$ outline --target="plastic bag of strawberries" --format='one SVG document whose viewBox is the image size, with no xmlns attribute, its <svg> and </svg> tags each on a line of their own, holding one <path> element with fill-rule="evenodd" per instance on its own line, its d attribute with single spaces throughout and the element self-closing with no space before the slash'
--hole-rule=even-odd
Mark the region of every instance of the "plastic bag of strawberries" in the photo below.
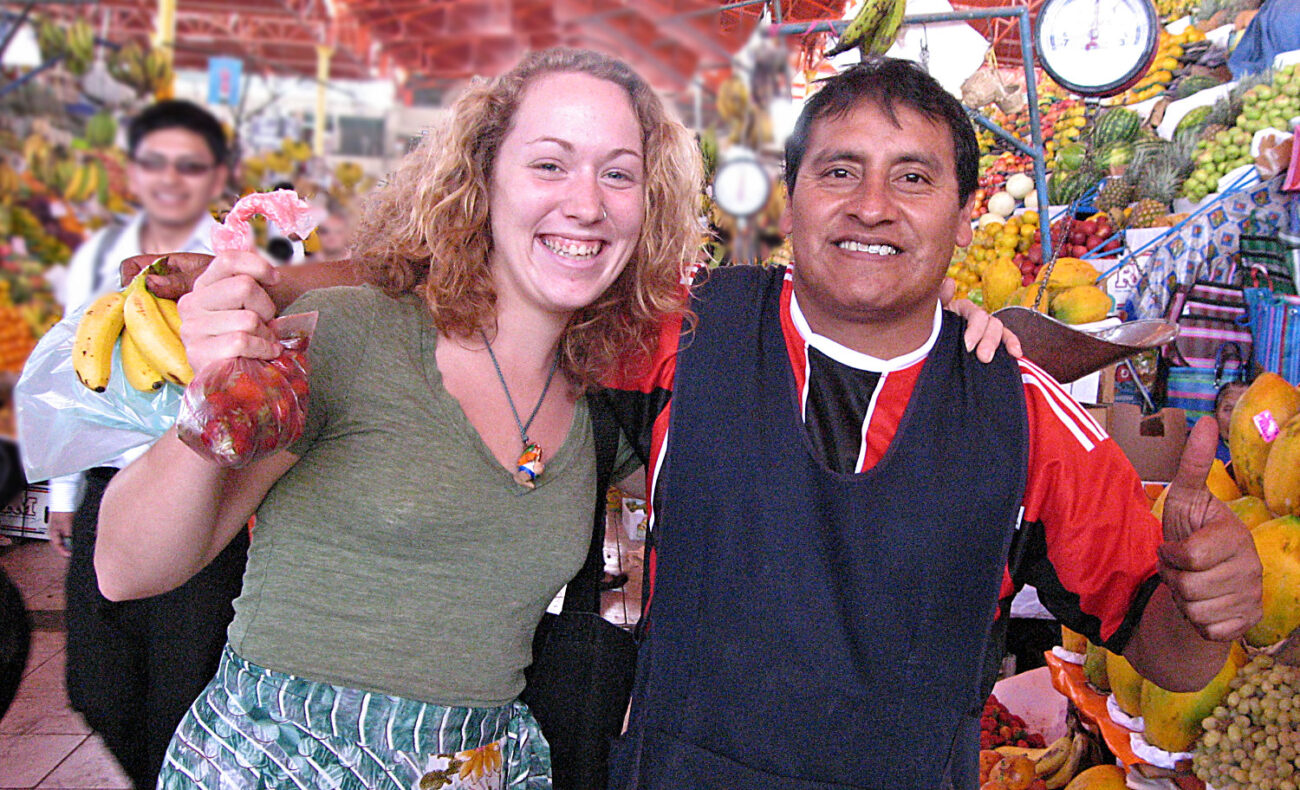
<svg viewBox="0 0 1300 790">
<path fill-rule="evenodd" d="M 318 313 L 312 312 L 274 319 L 268 324 L 284 348 L 272 361 L 237 358 L 206 368 L 187 387 L 182 398 L 177 423 L 179 437 L 187 446 L 223 467 L 238 468 L 288 446 L 301 437 L 305 425 L 309 398 L 308 384 L 310 369 L 307 351 Z"/>
<path fill-rule="evenodd" d="M 223 467 L 238 468 L 288 446 L 300 438 L 305 427 L 308 403 L 309 365 L 307 351 L 318 315 L 313 312 L 275 318 L 267 324 L 283 348 L 274 360 L 238 358 L 205 368 L 185 389 L 176 423 L 180 439 L 192 449 Z M 221 225 L 213 226 L 212 245 L 216 252 L 253 250 L 253 236 L 249 220 L 256 214 L 263 214 L 288 234 L 306 238 L 316 222 L 314 209 L 289 189 L 274 192 L 250 194 L 238 200 Z"/>
</svg>

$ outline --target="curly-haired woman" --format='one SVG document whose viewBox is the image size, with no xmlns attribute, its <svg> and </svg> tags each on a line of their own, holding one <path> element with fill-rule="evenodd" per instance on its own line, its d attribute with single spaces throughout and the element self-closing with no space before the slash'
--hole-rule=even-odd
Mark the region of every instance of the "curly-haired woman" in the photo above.
<svg viewBox="0 0 1300 790">
<path fill-rule="evenodd" d="M 620 62 L 591 52 L 552 50 L 531 55 L 503 77 L 473 85 L 456 101 L 445 129 L 429 134 L 359 216 L 353 250 L 368 285 L 312 291 L 289 310 L 320 312 L 311 348 L 311 408 L 304 436 L 290 448 L 238 470 L 224 470 L 200 458 L 170 432 L 115 479 L 103 503 L 96 563 L 103 592 L 114 600 L 153 594 L 180 584 L 257 515 L 244 585 L 219 673 L 176 731 L 160 780 L 160 787 L 333 786 L 550 787 L 548 749 L 519 695 L 535 629 L 549 601 L 582 564 L 588 548 L 596 469 L 584 390 L 649 355 L 665 315 L 683 308 L 683 275 L 695 256 L 699 227 L 694 214 L 702 171 L 692 138 L 639 75 Z M 285 277 L 253 253 L 218 255 L 181 303 L 186 345 L 196 372 L 232 357 L 271 358 L 277 351 L 264 324 L 277 311 L 264 289 Z"/>
</svg>

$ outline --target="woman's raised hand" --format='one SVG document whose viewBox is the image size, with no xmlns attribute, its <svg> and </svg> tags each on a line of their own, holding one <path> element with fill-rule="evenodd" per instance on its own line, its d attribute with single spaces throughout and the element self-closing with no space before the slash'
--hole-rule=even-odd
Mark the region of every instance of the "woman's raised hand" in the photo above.
<svg viewBox="0 0 1300 790">
<path fill-rule="evenodd" d="M 279 274 L 273 265 L 254 252 L 232 252 L 217 255 L 195 281 L 193 289 L 178 301 L 182 322 L 181 337 L 196 375 L 210 364 L 237 357 L 274 359 L 282 348 L 266 325 L 278 312 L 265 288 L 279 281 Z"/>
</svg>

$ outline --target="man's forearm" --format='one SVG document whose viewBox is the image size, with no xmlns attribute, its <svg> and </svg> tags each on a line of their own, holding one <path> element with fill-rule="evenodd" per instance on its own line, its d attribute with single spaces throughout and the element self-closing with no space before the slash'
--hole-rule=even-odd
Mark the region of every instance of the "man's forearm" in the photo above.
<svg viewBox="0 0 1300 790">
<path fill-rule="evenodd" d="M 284 310 L 294 301 L 308 291 L 320 288 L 344 285 L 358 285 L 364 282 L 360 269 L 350 260 L 298 264 L 278 269 L 279 282 L 266 289 L 278 310 Z"/>
<path fill-rule="evenodd" d="M 1161 583 L 1154 592 L 1124 653 L 1125 657 L 1143 677 L 1168 690 L 1181 692 L 1200 690 L 1224 667 L 1230 643 L 1210 641 L 1202 637 L 1178 609 L 1168 588 Z"/>
</svg>

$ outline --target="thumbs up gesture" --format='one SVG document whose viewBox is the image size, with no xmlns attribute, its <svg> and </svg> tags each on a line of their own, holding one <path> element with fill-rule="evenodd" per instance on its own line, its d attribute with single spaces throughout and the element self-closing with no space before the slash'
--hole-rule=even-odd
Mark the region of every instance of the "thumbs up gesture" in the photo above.
<svg viewBox="0 0 1300 790">
<path fill-rule="evenodd" d="M 1262 569 L 1250 532 L 1225 503 L 1214 497 L 1205 485 L 1218 440 L 1216 419 L 1204 416 L 1192 429 L 1180 460 L 1179 468 L 1167 495 L 1163 515 L 1164 542 L 1159 550 L 1159 571 L 1181 613 L 1206 640 L 1227 641 L 1240 636 L 1262 617 Z"/>
</svg>

